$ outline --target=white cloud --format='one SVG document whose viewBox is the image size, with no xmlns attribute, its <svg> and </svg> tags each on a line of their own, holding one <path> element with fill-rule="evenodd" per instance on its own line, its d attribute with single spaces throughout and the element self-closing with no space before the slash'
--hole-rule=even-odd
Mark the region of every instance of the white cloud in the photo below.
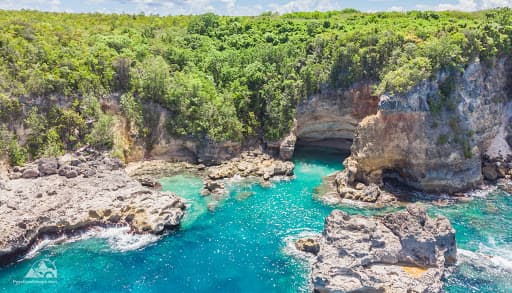
<svg viewBox="0 0 512 293">
<path fill-rule="evenodd" d="M 239 0 L 0 0 L 0 9 L 30 9 L 52 11 L 67 11 L 71 9 L 84 12 L 91 12 L 98 11 L 106 13 L 113 12 L 124 12 L 133 13 L 144 12 L 150 14 L 170 15 L 183 14 L 197 14 L 212 12 L 223 15 L 257 15 L 264 11 L 273 11 L 281 13 L 286 13 L 300 11 L 317 11 L 337 10 L 350 6 L 352 2 L 340 0 L 289 0 L 283 3 L 276 0 L 261 0 L 257 1 Z M 365 11 L 376 11 L 375 7 L 372 7 L 372 3 L 379 3 L 380 9 L 390 11 L 404 11 L 412 9 L 429 10 L 455 10 L 470 11 L 500 7 L 512 7 L 512 0 L 446 0 L 426 1 L 422 2 L 435 4 L 416 4 L 410 2 L 401 6 L 392 4 L 397 2 L 393 0 L 364 0 L 358 3 L 360 8 L 365 1 L 368 7 Z M 389 8 L 382 7 L 383 3 L 389 3 Z"/>
<path fill-rule="evenodd" d="M 437 10 L 439 11 L 446 10 L 475 11 L 478 10 L 494 8 L 499 7 L 512 7 L 512 0 L 478 0 L 480 1 L 474 0 L 458 0 L 458 2 L 454 4 L 448 3 L 443 3 L 436 5 L 424 5 L 420 4 L 416 5 L 416 8 L 422 10 Z"/>
<path fill-rule="evenodd" d="M 301 11 L 316 11 L 314 10 L 323 11 L 334 10 L 342 8 L 341 1 L 331 0 L 295 0 L 284 4 L 269 4 L 268 6 L 269 10 L 275 11 L 281 13 L 285 13 Z"/>
<path fill-rule="evenodd" d="M 60 0 L 4 0 L 0 2 L 0 9 L 38 9 L 54 11 L 60 11 Z"/>
<path fill-rule="evenodd" d="M 402 6 L 393 6 L 389 8 L 388 11 L 399 12 L 403 12 L 407 10 L 407 9 Z"/>
<path fill-rule="evenodd" d="M 499 7 L 512 7 L 512 0 L 482 0 L 481 8 L 484 9 L 494 8 Z"/>
</svg>

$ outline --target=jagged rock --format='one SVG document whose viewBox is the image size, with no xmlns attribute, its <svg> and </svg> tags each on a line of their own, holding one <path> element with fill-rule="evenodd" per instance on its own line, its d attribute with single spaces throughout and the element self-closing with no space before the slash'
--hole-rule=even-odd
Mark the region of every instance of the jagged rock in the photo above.
<svg viewBox="0 0 512 293">
<path fill-rule="evenodd" d="M 40 174 L 38 170 L 34 168 L 28 168 L 24 170 L 22 174 L 22 178 L 29 179 L 31 179 L 36 178 L 40 176 Z"/>
<path fill-rule="evenodd" d="M 97 152 L 79 166 L 97 175 L 78 177 L 78 167 L 63 164 L 59 171 L 60 175 L 50 175 L 33 180 L 34 176 L 40 172 L 28 166 L 23 173 L 34 173 L 24 178 L 4 182 L 5 188 L 0 194 L 0 246 L 0 264 L 9 263 L 27 251 L 35 241 L 44 235 L 57 235 L 71 233 L 97 225 L 129 225 L 135 233 L 162 233 L 165 229 L 174 228 L 180 223 L 185 207 L 185 201 L 171 193 L 158 191 L 144 187 L 137 181 L 129 177 L 116 160 L 105 157 Z M 67 158 L 59 158 L 59 162 L 69 162 L 72 155 Z M 72 181 L 67 177 L 76 177 Z M 19 196 L 28 194 L 34 196 Z"/>
<path fill-rule="evenodd" d="M 65 178 L 71 179 L 69 178 L 74 178 L 78 177 L 79 173 L 76 169 L 72 169 L 67 172 L 65 176 L 67 177 Z"/>
<path fill-rule="evenodd" d="M 497 175 L 500 178 L 505 178 L 507 175 L 509 171 L 509 170 L 504 164 L 500 164 L 496 167 Z"/>
<path fill-rule="evenodd" d="M 96 175 L 96 170 L 93 168 L 85 168 L 80 170 L 80 174 L 82 174 L 84 178 L 86 178 Z"/>
<path fill-rule="evenodd" d="M 317 255 L 320 250 L 320 245 L 316 239 L 308 238 L 302 238 L 304 239 L 299 239 L 295 242 L 295 246 L 298 250 Z"/>
<path fill-rule="evenodd" d="M 292 176 L 293 174 L 294 164 L 291 162 L 278 160 L 271 157 L 267 154 L 265 154 L 260 151 L 254 151 L 250 152 L 244 152 L 238 157 L 225 162 L 218 166 L 212 166 L 207 168 L 206 171 L 208 178 L 205 183 L 213 187 L 213 182 L 236 176 L 245 177 L 259 177 L 266 181 L 267 181 L 276 176 Z M 210 191 L 211 187 L 206 186 L 201 194 L 218 193 L 225 193 L 225 188 L 212 188 L 216 191 Z"/>
<path fill-rule="evenodd" d="M 498 177 L 498 174 L 495 166 L 493 165 L 487 165 L 482 168 L 482 173 L 485 179 L 491 181 L 496 181 Z"/>
<path fill-rule="evenodd" d="M 209 179 L 216 180 L 233 177 L 237 175 L 244 177 L 252 176 L 261 177 L 266 177 L 268 178 L 276 176 L 289 176 L 293 175 L 294 164 L 291 162 L 286 162 L 274 159 L 265 154 L 257 155 L 250 153 L 242 153 L 241 157 L 224 162 L 222 165 L 209 167 L 207 171 Z"/>
<path fill-rule="evenodd" d="M 351 153 L 351 159 L 354 163 L 354 175 L 358 181 L 380 185 L 384 178 L 392 178 L 400 183 L 418 190 L 435 193 L 443 192 L 450 193 L 463 192 L 478 186 L 482 181 L 482 155 L 491 152 L 493 158 L 512 153 L 510 146 L 504 141 L 509 131 L 509 119 L 512 114 L 512 103 L 508 98 L 509 74 L 512 63 L 508 57 L 494 59 L 492 64 L 476 61 L 468 65 L 461 74 L 455 75 L 440 70 L 433 78 L 421 82 L 407 92 L 381 95 L 377 113 L 364 118 L 356 127 Z M 447 83 L 453 88 L 449 95 L 455 103 L 451 115 L 437 115 L 430 109 L 432 101 L 441 102 L 440 88 Z M 488 180 L 495 180 L 495 170 L 487 167 L 484 174 Z M 463 139 L 454 139 L 458 134 L 445 126 L 457 127 L 457 132 L 463 134 Z M 440 143 L 439 137 L 450 137 L 446 143 Z M 465 133 L 473 133 L 470 138 L 465 137 Z M 454 126 L 453 121 L 458 121 Z"/>
<path fill-rule="evenodd" d="M 343 198 L 359 201 L 368 202 L 372 202 L 372 203 L 377 201 L 380 195 L 381 191 L 378 186 L 374 184 L 367 185 L 361 184 L 356 185 L 356 189 L 348 187 L 339 188 L 338 191 L 340 196 Z"/>
<path fill-rule="evenodd" d="M 41 175 L 43 176 L 57 174 L 59 166 L 56 158 L 43 158 L 38 160 L 38 169 Z"/>
<path fill-rule="evenodd" d="M 10 173 L 9 173 L 8 177 L 10 180 L 14 180 L 18 179 L 22 177 L 22 173 L 20 172 L 12 172 Z"/>
<path fill-rule="evenodd" d="M 160 188 L 161 186 L 161 185 L 158 181 L 153 178 L 148 176 L 149 177 L 144 177 L 136 179 L 144 186 L 154 188 Z"/>
<path fill-rule="evenodd" d="M 326 220 L 323 234 L 318 240 L 320 248 L 318 254 L 312 261 L 312 281 L 316 292 L 441 292 L 443 284 L 441 280 L 445 274 L 456 261 L 456 252 L 455 233 L 449 221 L 443 217 L 435 219 L 428 217 L 424 207 L 409 205 L 406 210 L 395 213 L 382 218 L 359 216 L 351 216 L 341 211 L 333 211 Z"/>
<path fill-rule="evenodd" d="M 58 171 L 58 175 L 63 176 L 67 178 L 74 178 L 78 176 L 79 174 L 79 170 L 77 167 L 69 166 L 62 166 Z"/>
<path fill-rule="evenodd" d="M 296 131 L 297 129 L 297 122 L 298 121 L 294 120 L 292 129 L 288 135 L 282 139 L 279 145 L 279 158 L 282 160 L 287 161 L 292 159 L 295 150 L 295 146 L 297 141 Z"/>
<path fill-rule="evenodd" d="M 222 182 L 210 180 L 206 180 L 204 184 L 205 189 L 209 191 L 210 192 L 214 192 L 218 190 L 226 188 Z"/>
</svg>

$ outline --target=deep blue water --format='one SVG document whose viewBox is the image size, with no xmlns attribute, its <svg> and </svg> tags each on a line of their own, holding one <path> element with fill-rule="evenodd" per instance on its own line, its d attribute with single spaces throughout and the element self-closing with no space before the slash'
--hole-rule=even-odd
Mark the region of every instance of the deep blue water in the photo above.
<svg viewBox="0 0 512 293">
<path fill-rule="evenodd" d="M 231 193 L 220 200 L 200 196 L 201 179 L 183 175 L 162 179 L 164 189 L 173 191 L 186 198 L 191 204 L 180 230 L 139 249 L 128 251 L 124 250 L 134 239 L 113 233 L 115 237 L 89 239 L 47 247 L 35 257 L 0 270 L 0 292 L 110 292 L 115 291 L 150 292 L 308 292 L 308 273 L 305 263 L 289 254 L 291 239 L 304 234 L 321 231 L 324 219 L 333 208 L 323 204 L 313 198 L 313 191 L 322 181 L 323 177 L 342 168 L 340 155 L 322 151 L 318 154 L 299 153 L 296 157 L 296 180 L 276 182 L 270 188 L 247 182 L 231 182 L 230 187 Z M 430 213 L 447 215 L 458 231 L 457 238 L 459 244 L 469 261 L 461 262 L 455 274 L 446 281 L 448 292 L 510 292 L 512 285 L 505 269 L 511 260 L 512 226 L 512 200 L 510 196 L 498 194 L 468 203 L 445 208 L 432 208 Z M 33 266 L 43 260 L 53 262 L 59 275 L 53 284 L 15 284 L 14 281 L 25 281 L 24 277 Z M 346 207 L 340 207 L 351 213 L 375 214 L 383 211 Z M 495 255 L 493 260 L 497 265 L 489 265 L 489 255 Z"/>
</svg>

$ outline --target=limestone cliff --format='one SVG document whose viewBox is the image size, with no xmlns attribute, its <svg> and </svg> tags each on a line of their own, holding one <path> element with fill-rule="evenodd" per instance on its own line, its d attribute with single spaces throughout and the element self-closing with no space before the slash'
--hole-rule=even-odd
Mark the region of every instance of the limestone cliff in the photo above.
<svg viewBox="0 0 512 293">
<path fill-rule="evenodd" d="M 352 154 L 346 161 L 347 170 L 338 179 L 339 187 L 354 186 L 359 181 L 368 184 L 382 184 L 383 179 L 392 178 L 411 187 L 430 192 L 456 192 L 474 187 L 482 181 L 482 155 L 488 151 L 498 136 L 502 137 L 509 115 L 509 84 L 511 80 L 510 61 L 502 58 L 490 63 L 474 62 L 462 71 L 441 72 L 431 80 L 424 81 L 405 94 L 393 95 L 381 95 L 377 114 L 366 117 L 357 127 L 351 149 Z M 493 156 L 506 156 L 510 151 L 510 145 L 503 143 L 493 147 Z"/>
<path fill-rule="evenodd" d="M 327 147 L 338 149 L 344 151 L 349 151 L 354 137 L 354 133 L 360 121 L 367 116 L 377 113 L 378 97 L 371 95 L 371 84 L 367 82 L 360 82 L 347 90 L 329 91 L 315 95 L 301 102 L 298 107 L 297 112 L 297 128 L 296 133 L 299 145 Z"/>
</svg>

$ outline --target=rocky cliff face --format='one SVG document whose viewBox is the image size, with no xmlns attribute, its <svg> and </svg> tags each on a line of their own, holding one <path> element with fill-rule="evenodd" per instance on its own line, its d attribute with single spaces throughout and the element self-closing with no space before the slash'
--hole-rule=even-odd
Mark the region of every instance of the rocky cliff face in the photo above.
<svg viewBox="0 0 512 293">
<path fill-rule="evenodd" d="M 350 216 L 340 211 L 333 211 L 326 220 L 323 235 L 315 239 L 302 239 L 296 242 L 296 247 L 306 252 L 314 254 L 311 261 L 312 273 L 312 283 L 316 292 L 442 292 L 442 280 L 448 268 L 456 263 L 456 250 L 455 233 L 449 221 L 443 217 L 433 219 L 427 216 L 425 208 L 410 205 L 407 210 L 388 215 L 382 218 L 373 218 L 361 216 Z"/>
<path fill-rule="evenodd" d="M 365 117 L 377 112 L 378 97 L 371 95 L 371 84 L 366 82 L 362 82 L 345 91 L 329 91 L 325 93 L 315 95 L 300 103 L 297 110 L 297 128 L 296 133 L 298 145 L 327 147 L 339 149 L 345 151 L 349 151 L 353 140 L 355 131 L 360 121 Z"/>
<path fill-rule="evenodd" d="M 456 192 L 474 187 L 482 181 L 482 156 L 494 145 L 492 155 L 496 156 L 510 154 L 510 146 L 505 143 L 492 143 L 500 136 L 506 136 L 504 124 L 508 123 L 509 112 L 509 84 L 511 80 L 511 64 L 509 60 L 501 58 L 491 64 L 474 63 L 470 65 L 461 73 L 457 72 L 449 74 L 445 72 L 439 73 L 435 79 L 423 82 L 404 95 L 381 95 L 377 114 L 366 117 L 357 127 L 351 149 L 352 155 L 346 162 L 347 170 L 338 179 L 339 188 L 354 186 L 359 182 L 381 185 L 384 178 L 392 178 L 404 184 L 424 191 L 435 192 Z"/>
<path fill-rule="evenodd" d="M 148 137 L 144 140 L 137 141 L 131 148 L 141 148 L 145 150 L 145 157 L 157 160 L 178 161 L 184 161 L 212 165 L 219 164 L 225 160 L 230 159 L 241 153 L 242 150 L 246 145 L 238 142 L 216 142 L 206 139 L 199 139 L 191 137 L 176 137 L 169 134 L 166 129 L 168 121 L 173 118 L 171 113 L 159 105 L 154 103 L 143 104 L 145 113 L 151 113 L 151 121 L 147 121 L 149 126 L 150 133 Z M 129 157 L 127 161 L 137 161 L 141 159 L 137 157 Z M 251 144 L 251 142 L 246 142 L 246 144 Z"/>
</svg>

